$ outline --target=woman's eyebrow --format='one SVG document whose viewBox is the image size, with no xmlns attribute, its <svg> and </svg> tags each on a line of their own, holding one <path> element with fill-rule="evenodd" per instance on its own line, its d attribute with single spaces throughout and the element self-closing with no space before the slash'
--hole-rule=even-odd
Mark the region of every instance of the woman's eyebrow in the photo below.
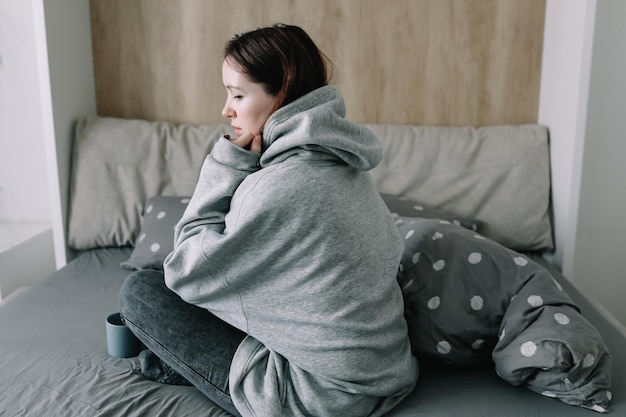
<svg viewBox="0 0 626 417">
<path fill-rule="evenodd" d="M 227 90 L 232 89 L 240 91 L 243 91 L 243 89 L 239 87 L 232 85 L 225 85 L 225 87 Z"/>
</svg>

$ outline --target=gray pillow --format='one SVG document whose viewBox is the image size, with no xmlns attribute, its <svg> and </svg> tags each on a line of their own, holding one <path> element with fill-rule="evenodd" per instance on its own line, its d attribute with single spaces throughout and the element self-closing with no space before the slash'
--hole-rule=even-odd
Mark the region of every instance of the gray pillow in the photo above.
<svg viewBox="0 0 626 417">
<path fill-rule="evenodd" d="M 186 197 L 157 196 L 147 200 L 144 208 L 140 231 L 130 258 L 121 264 L 122 267 L 133 270 L 148 269 L 162 270 L 165 257 L 173 250 L 174 238 L 174 228 L 182 216 L 190 199 Z"/>
<path fill-rule="evenodd" d="M 368 125 L 382 142 L 385 158 L 370 174 L 379 192 L 401 195 L 470 219 L 481 219 L 481 233 L 513 249 L 529 251 L 553 248 L 549 210 L 550 185 L 548 136 L 546 127 L 530 125 L 465 128 L 391 125 Z M 68 203 L 67 246 L 79 250 L 111 246 L 132 245 L 139 233 L 142 207 L 148 197 L 156 195 L 189 195 L 193 192 L 203 161 L 218 139 L 233 130 L 228 124 L 196 126 L 92 116 L 78 120 L 72 150 L 72 162 Z"/>
<path fill-rule="evenodd" d="M 611 357 L 601 335 L 582 315 L 578 307 L 547 270 L 527 257 L 481 235 L 445 220 L 399 217 L 397 223 L 399 232 L 406 245 L 398 278 L 405 301 L 405 310 L 413 352 L 419 357 L 434 357 L 452 364 L 469 366 L 493 361 L 498 376 L 514 385 L 521 385 L 549 397 L 557 398 L 566 403 L 600 411 L 607 409 L 611 396 Z"/>
<path fill-rule="evenodd" d="M 520 251 L 537 251 L 554 249 L 550 216 L 550 154 L 547 127 L 537 125 L 520 125 L 467 127 L 388 125 L 367 125 L 376 135 L 382 143 L 384 156 L 380 164 L 370 171 L 375 185 L 379 192 L 402 196 L 472 219 L 481 220 L 481 234 L 496 241 L 505 246 Z"/>
<path fill-rule="evenodd" d="M 419 357 L 432 356 L 452 364 L 466 366 L 490 362 L 492 350 L 495 346 L 501 319 L 504 313 L 504 306 L 497 303 L 485 305 L 490 309 L 472 310 L 467 288 L 471 288 L 470 293 L 476 291 L 481 284 L 489 283 L 489 291 L 499 298 L 504 298 L 504 280 L 486 279 L 502 272 L 495 266 L 501 263 L 507 264 L 510 256 L 505 248 L 498 246 L 496 250 L 490 250 L 489 264 L 484 262 L 476 268 L 470 268 L 465 258 L 469 253 L 485 251 L 487 245 L 498 245 L 490 240 L 476 238 L 477 233 L 453 224 L 448 220 L 398 216 L 396 223 L 405 245 L 398 278 L 405 300 L 405 313 L 409 327 L 409 333 L 414 353 Z"/>
<path fill-rule="evenodd" d="M 149 197 L 157 195 L 192 195 L 203 162 L 217 140 L 232 129 L 228 124 L 194 126 L 185 124 L 177 125 L 164 122 L 111 118 L 93 116 L 81 119 L 77 122 L 72 154 L 72 169 L 69 194 L 67 244 L 70 248 L 81 250 L 100 247 L 133 245 L 139 234 L 142 208 Z"/>
<path fill-rule="evenodd" d="M 430 206 L 407 198 L 384 193 L 380 193 L 383 200 L 391 212 L 394 216 L 415 217 L 430 219 L 436 219 L 447 220 L 453 223 L 474 231 L 479 231 L 482 223 L 478 220 L 467 218 L 453 214 L 445 210 L 438 209 Z"/>
<path fill-rule="evenodd" d="M 149 199 L 145 204 L 141 221 L 141 228 L 132 253 L 130 259 L 120 264 L 126 268 L 135 270 L 144 269 L 155 269 L 162 270 L 165 257 L 173 250 L 174 227 L 182 216 L 190 198 L 186 197 L 166 196 L 157 196 Z M 449 219 L 476 231 L 481 222 L 458 218 L 446 211 L 434 209 L 400 197 L 380 194 L 392 213 L 396 215 L 408 215 L 416 213 L 426 218 Z"/>
</svg>

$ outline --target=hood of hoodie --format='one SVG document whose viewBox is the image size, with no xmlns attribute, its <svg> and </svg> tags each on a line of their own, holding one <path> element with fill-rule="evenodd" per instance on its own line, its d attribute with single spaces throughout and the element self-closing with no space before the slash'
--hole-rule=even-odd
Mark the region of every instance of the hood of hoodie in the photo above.
<svg viewBox="0 0 626 417">
<path fill-rule="evenodd" d="M 382 160 L 382 146 L 373 133 L 365 127 L 346 120 L 345 115 L 346 111 L 342 94 L 333 86 L 324 86 L 303 96 L 273 113 L 264 126 L 263 141 L 263 153 L 260 159 L 260 167 L 266 167 L 283 161 L 296 155 L 310 159 L 337 159 L 359 170 L 371 170 Z"/>
</svg>

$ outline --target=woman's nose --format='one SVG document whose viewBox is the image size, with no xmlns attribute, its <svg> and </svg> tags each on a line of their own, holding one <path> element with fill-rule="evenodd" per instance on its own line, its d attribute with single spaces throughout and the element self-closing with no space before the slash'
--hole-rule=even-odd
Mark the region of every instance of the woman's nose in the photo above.
<svg viewBox="0 0 626 417">
<path fill-rule="evenodd" d="M 222 110 L 222 115 L 225 117 L 233 117 L 234 112 L 227 102 Z"/>
</svg>

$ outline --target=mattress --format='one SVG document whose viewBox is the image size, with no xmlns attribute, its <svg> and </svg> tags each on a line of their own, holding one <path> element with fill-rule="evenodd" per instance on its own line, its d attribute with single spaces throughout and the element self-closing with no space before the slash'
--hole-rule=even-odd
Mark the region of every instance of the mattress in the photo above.
<svg viewBox="0 0 626 417">
<path fill-rule="evenodd" d="M 63 268 L 50 276 L 45 281 L 0 307 L 0 415 L 27 417 L 122 416 L 127 417 L 164 416 L 201 416 L 216 417 L 229 415 L 211 402 L 193 387 L 164 385 L 147 380 L 139 372 L 138 359 L 115 359 L 108 356 L 106 347 L 105 320 L 109 313 L 118 311 L 117 293 L 129 272 L 118 265 L 130 256 L 130 249 L 115 249 L 87 251 Z"/>
<path fill-rule="evenodd" d="M 84 251 L 73 261 L 36 286 L 0 307 L 0 416 L 117 416 L 134 417 L 155 415 L 164 416 L 229 416 L 193 387 L 164 385 L 147 380 L 140 373 L 137 358 L 117 359 L 107 356 L 104 319 L 111 313 L 118 311 L 117 294 L 129 271 L 119 266 L 132 254 L 130 248 L 106 248 Z M 421 361 L 419 380 L 414 392 L 388 415 L 393 417 L 496 416 L 508 417 L 531 416 L 592 416 L 598 413 L 542 396 L 525 388 L 511 386 L 497 376 L 492 366 L 460 368 L 433 361 Z M 539 258 L 581 308 L 584 316 L 600 331 L 613 356 L 613 398 L 610 411 L 613 416 L 626 416 L 626 376 L 623 371 L 626 367 L 626 336 L 618 324 L 606 318 L 602 310 L 586 300 L 562 275 Z"/>
</svg>

